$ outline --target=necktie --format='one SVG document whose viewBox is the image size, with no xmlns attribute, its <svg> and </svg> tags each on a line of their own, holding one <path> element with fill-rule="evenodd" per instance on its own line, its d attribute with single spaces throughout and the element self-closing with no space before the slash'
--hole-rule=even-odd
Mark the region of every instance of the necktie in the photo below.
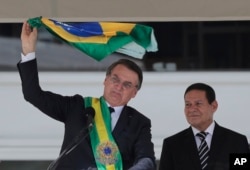
<svg viewBox="0 0 250 170">
<path fill-rule="evenodd" d="M 113 107 L 109 107 L 110 114 L 116 111 L 114 109 Z"/>
<path fill-rule="evenodd" d="M 201 163 L 202 170 L 203 168 L 204 170 L 207 165 L 208 158 L 209 154 L 209 149 L 206 141 L 205 139 L 207 134 L 209 134 L 205 132 L 201 132 L 196 135 L 200 138 L 201 142 L 201 143 L 198 150 Z"/>
<path fill-rule="evenodd" d="M 115 111 L 113 107 L 109 107 L 109 109 L 111 116 L 111 127 L 113 131 L 115 125 L 114 120 L 112 117 L 112 113 L 115 112 Z M 114 114 L 113 115 L 114 117 Z"/>
</svg>

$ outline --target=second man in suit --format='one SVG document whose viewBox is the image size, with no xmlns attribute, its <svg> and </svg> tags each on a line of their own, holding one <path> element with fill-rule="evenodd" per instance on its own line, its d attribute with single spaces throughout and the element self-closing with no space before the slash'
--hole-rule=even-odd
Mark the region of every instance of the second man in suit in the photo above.
<svg viewBox="0 0 250 170">
<path fill-rule="evenodd" d="M 214 89 L 205 83 L 196 83 L 189 86 L 184 93 L 185 110 L 185 114 L 187 121 L 191 126 L 188 128 L 174 135 L 164 139 L 160 160 L 159 170 L 229 170 L 229 157 L 231 153 L 249 153 L 248 142 L 246 136 L 223 127 L 214 121 L 213 117 L 218 107 Z"/>
</svg>

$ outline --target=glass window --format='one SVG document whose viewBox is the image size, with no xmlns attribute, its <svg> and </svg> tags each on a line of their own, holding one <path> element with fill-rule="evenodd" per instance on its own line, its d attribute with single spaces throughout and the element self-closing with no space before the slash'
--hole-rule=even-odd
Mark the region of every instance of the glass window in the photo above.
<svg viewBox="0 0 250 170">
<path fill-rule="evenodd" d="M 129 58 L 135 61 L 146 71 L 229 71 L 233 70 L 246 71 L 250 70 L 250 21 L 212 21 L 200 22 L 196 22 L 141 22 L 141 24 L 149 25 L 153 27 L 158 44 L 159 51 L 154 53 L 147 53 L 141 61 L 137 59 L 117 53 L 112 54 L 100 62 L 98 62 L 72 47 L 57 39 L 45 30 L 39 28 L 39 34 L 37 48 L 37 52 L 39 64 L 39 69 L 43 71 L 103 71 L 115 60 L 121 58 Z M 16 70 L 16 64 L 20 59 L 21 46 L 20 39 L 20 33 L 22 24 L 18 23 L 0 23 L 0 42 L 1 46 L 0 53 L 0 71 L 9 71 Z"/>
</svg>

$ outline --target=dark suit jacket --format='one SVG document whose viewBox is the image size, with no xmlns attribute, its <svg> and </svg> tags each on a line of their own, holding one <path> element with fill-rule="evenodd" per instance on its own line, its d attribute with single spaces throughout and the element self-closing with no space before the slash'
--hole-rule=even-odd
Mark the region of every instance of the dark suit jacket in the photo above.
<svg viewBox="0 0 250 170">
<path fill-rule="evenodd" d="M 86 119 L 84 115 L 84 98 L 80 95 L 68 96 L 64 96 L 47 91 L 42 90 L 39 84 L 36 59 L 25 63 L 18 63 L 18 67 L 22 83 L 22 88 L 25 99 L 43 112 L 49 116 L 65 124 L 65 132 L 61 152 L 69 145 L 74 137 L 77 136 L 86 124 Z M 121 114 L 117 124 L 112 133 L 115 140 L 121 153 L 123 161 L 123 166 L 125 170 L 131 167 L 139 159 L 143 157 L 147 157 L 152 159 L 155 163 L 154 149 L 153 144 L 151 141 L 151 121 L 146 117 L 134 109 L 128 106 L 125 106 Z M 78 170 L 87 169 L 90 167 L 96 167 L 94 158 L 91 147 L 89 135 L 83 142 L 60 162 L 57 169 L 62 170 Z"/>
<path fill-rule="evenodd" d="M 191 127 L 188 128 L 170 137 L 164 139 L 160 162 L 159 170 L 201 170 L 198 154 L 197 146 L 195 140 Z M 229 170 L 229 153 L 249 153 L 248 142 L 246 136 L 240 134 L 227 129 L 220 126 L 216 123 L 214 131 L 212 138 L 209 156 L 208 170 Z"/>
</svg>

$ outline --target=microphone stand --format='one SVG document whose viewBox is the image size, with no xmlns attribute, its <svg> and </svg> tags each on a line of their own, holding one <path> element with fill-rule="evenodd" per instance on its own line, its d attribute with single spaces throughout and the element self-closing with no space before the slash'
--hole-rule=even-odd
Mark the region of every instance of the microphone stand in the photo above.
<svg viewBox="0 0 250 170">
<path fill-rule="evenodd" d="M 73 140 L 63 151 L 59 156 L 57 159 L 50 163 L 49 168 L 48 166 L 47 170 L 51 170 L 55 169 L 62 158 L 66 156 L 80 144 L 89 134 L 93 126 L 93 123 L 90 123 L 89 125 L 80 131 L 80 132 Z M 84 134 L 87 129 L 88 131 L 84 136 Z"/>
</svg>

